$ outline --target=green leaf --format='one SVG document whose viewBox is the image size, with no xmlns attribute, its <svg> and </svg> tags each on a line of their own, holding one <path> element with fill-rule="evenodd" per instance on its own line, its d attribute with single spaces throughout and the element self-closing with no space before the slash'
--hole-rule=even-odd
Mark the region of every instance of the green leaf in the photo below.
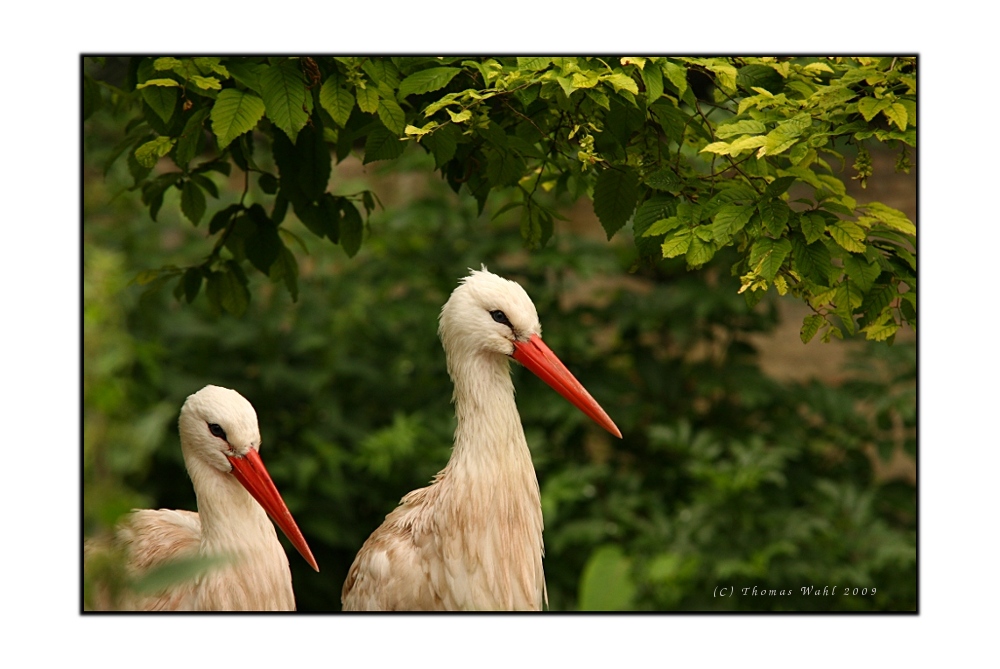
<svg viewBox="0 0 1000 669">
<path fill-rule="evenodd" d="M 390 98 L 379 98 L 377 106 L 377 112 L 379 117 L 388 130 L 398 135 L 402 134 L 405 127 L 405 115 L 402 109 L 395 101 Z"/>
<path fill-rule="evenodd" d="M 638 196 L 638 174 L 630 167 L 606 169 L 598 175 L 594 188 L 594 210 L 606 232 L 609 241 L 630 218 L 635 208 Z"/>
<path fill-rule="evenodd" d="M 900 130 L 906 130 L 908 119 L 908 115 L 906 107 L 899 103 L 894 103 L 882 110 L 882 112 L 891 122 L 895 123 Z"/>
<path fill-rule="evenodd" d="M 263 72 L 268 66 L 263 64 L 250 62 L 241 60 L 232 60 L 228 65 L 228 69 L 232 76 L 237 82 L 245 87 L 250 89 L 258 94 L 261 94 L 261 88 L 260 79 Z"/>
<path fill-rule="evenodd" d="M 610 545 L 597 549 L 589 558 L 581 576 L 579 607 L 581 611 L 625 611 L 633 607 L 637 591 L 636 585 L 631 576 L 631 562 L 624 554 L 620 546 Z"/>
<path fill-rule="evenodd" d="M 664 259 L 678 256 L 687 252 L 692 240 L 693 236 L 689 228 L 684 228 L 674 232 L 665 239 L 661 246 Z"/>
<path fill-rule="evenodd" d="M 858 103 L 858 110 L 862 115 L 865 120 L 870 122 L 879 112 L 891 106 L 892 100 L 888 98 L 883 98 L 879 99 L 871 97 L 862 98 Z"/>
<path fill-rule="evenodd" d="M 883 323 L 873 323 L 861 329 L 866 335 L 866 340 L 884 341 L 895 334 L 899 330 L 901 326 L 893 320 Z"/>
<path fill-rule="evenodd" d="M 222 270 L 211 273 L 208 278 L 206 293 L 213 308 L 217 309 L 221 307 L 234 316 L 239 317 L 245 313 L 250 297 L 246 284 L 246 278 L 238 264 L 233 261 L 226 261 Z"/>
<path fill-rule="evenodd" d="M 812 120 L 809 113 L 803 112 L 791 118 L 781 122 L 772 131 L 767 134 L 767 140 L 758 155 L 776 156 L 785 151 L 797 142 L 800 136 L 811 126 Z"/>
<path fill-rule="evenodd" d="M 212 129 L 218 140 L 219 148 L 224 149 L 236 138 L 254 128 L 264 115 L 265 111 L 265 104 L 260 98 L 253 94 L 231 88 L 221 91 L 211 111 Z"/>
<path fill-rule="evenodd" d="M 198 268 L 189 268 L 183 273 L 182 282 L 185 299 L 189 304 L 193 302 L 200 290 L 203 278 L 202 271 Z"/>
<path fill-rule="evenodd" d="M 800 330 L 800 339 L 805 344 L 809 343 L 825 320 L 822 315 L 811 315 L 806 317 Z"/>
<path fill-rule="evenodd" d="M 751 135 L 758 135 L 766 132 L 766 126 L 761 121 L 753 120 L 742 120 L 738 121 L 721 124 L 716 128 L 716 137 L 723 138 L 744 134 Z"/>
<path fill-rule="evenodd" d="M 294 142 L 300 130 L 306 125 L 311 111 L 312 97 L 308 95 L 304 79 L 296 61 L 289 59 L 265 68 L 260 77 L 261 93 L 267 117 Z"/>
<path fill-rule="evenodd" d="M 807 243 L 811 244 L 824 236 L 826 229 L 826 219 L 818 213 L 806 212 L 800 215 L 799 220 L 802 231 Z"/>
<path fill-rule="evenodd" d="M 853 253 L 863 253 L 865 250 L 865 233 L 863 229 L 855 223 L 848 221 L 840 221 L 828 226 L 831 237 L 843 248 Z"/>
<path fill-rule="evenodd" d="M 396 135 L 381 125 L 377 125 L 369 134 L 366 140 L 363 164 L 383 160 L 390 160 L 399 157 L 405 149 L 405 143 Z"/>
<path fill-rule="evenodd" d="M 867 212 L 886 225 L 891 228 L 907 234 L 916 234 L 916 227 L 903 212 L 887 206 L 878 202 L 874 202 L 863 205 Z"/>
<path fill-rule="evenodd" d="M 768 280 L 773 280 L 780 268 L 791 251 L 792 246 L 790 241 L 785 238 L 777 240 L 765 237 L 757 240 L 751 248 L 750 257 L 750 266 L 760 273 L 761 277 Z"/>
<path fill-rule="evenodd" d="M 778 197 L 787 191 L 796 180 L 795 176 L 783 176 L 775 179 L 769 184 L 765 190 L 765 195 L 774 198 Z"/>
<path fill-rule="evenodd" d="M 712 229 L 715 239 L 724 245 L 729 243 L 731 237 L 741 230 L 748 223 L 754 212 L 754 205 L 726 204 L 719 209 L 713 220 Z"/>
<path fill-rule="evenodd" d="M 178 97 L 178 91 L 174 88 L 161 85 L 152 85 L 147 87 L 141 88 L 140 93 L 143 99 L 146 103 L 165 123 L 170 121 L 174 113 L 177 106 Z M 152 81 L 161 81 L 158 79 Z"/>
<path fill-rule="evenodd" d="M 176 87 L 181 87 L 181 84 L 177 80 L 166 78 L 160 78 L 158 79 L 151 79 L 137 85 L 135 89 L 141 90 L 149 86 Z M 164 120 L 170 120 L 165 118 Z"/>
<path fill-rule="evenodd" d="M 517 57 L 517 65 L 519 69 L 535 72 L 543 70 L 550 66 L 552 62 L 552 57 Z"/>
<path fill-rule="evenodd" d="M 294 154 L 296 162 L 296 179 L 298 188 L 307 199 L 315 201 L 326 191 L 331 173 L 331 157 L 329 148 L 322 136 L 322 129 L 312 125 L 302 129 L 295 142 Z"/>
<path fill-rule="evenodd" d="M 523 158 L 515 152 L 489 147 L 483 151 L 487 159 L 486 172 L 489 182 L 494 186 L 508 186 L 516 184 L 523 175 L 526 168 Z"/>
<path fill-rule="evenodd" d="M 662 72 L 658 67 L 650 66 L 641 70 L 640 72 L 646 91 L 646 98 L 648 102 L 652 102 L 660 98 L 663 94 L 664 87 L 663 83 Z"/>
<path fill-rule="evenodd" d="M 869 263 L 863 256 L 849 255 L 843 259 L 845 269 L 848 276 L 862 292 L 867 293 L 871 288 L 876 278 L 880 275 L 882 270 L 877 263 Z"/>
<path fill-rule="evenodd" d="M 435 159 L 435 168 L 439 169 L 453 158 L 457 149 L 458 141 L 461 136 L 461 132 L 456 126 L 449 124 L 439 128 L 427 136 L 423 141 L 423 145 L 427 146 L 433 154 Z"/>
<path fill-rule="evenodd" d="M 349 200 L 342 203 L 343 216 L 340 226 L 340 244 L 349 257 L 353 257 L 360 248 L 362 242 L 364 225 L 360 214 L 354 205 Z"/>
<path fill-rule="evenodd" d="M 663 64 L 662 68 L 668 79 L 673 85 L 682 97 L 687 89 L 687 72 L 686 68 L 680 65 L 668 61 Z"/>
<path fill-rule="evenodd" d="M 191 180 L 187 180 L 183 186 L 181 196 L 181 209 L 185 216 L 197 227 L 206 210 L 206 201 L 205 196 L 201 189 Z"/>
<path fill-rule="evenodd" d="M 198 75 L 193 75 L 190 80 L 190 81 L 203 90 L 221 90 L 221 83 L 217 77 L 206 77 Z"/>
<path fill-rule="evenodd" d="M 677 227 L 683 224 L 682 220 L 676 216 L 671 217 L 658 220 L 652 223 L 641 235 L 646 237 L 663 235 Z"/>
<path fill-rule="evenodd" d="M 376 86 L 370 83 L 364 88 L 359 87 L 356 89 L 357 103 L 362 112 L 369 113 L 377 113 L 379 96 Z"/>
<path fill-rule="evenodd" d="M 782 236 L 785 230 L 792 211 L 785 202 L 775 199 L 765 199 L 758 203 L 757 208 L 760 213 L 761 220 L 765 228 L 772 236 L 777 237 Z"/>
<path fill-rule="evenodd" d="M 634 95 L 638 95 L 638 87 L 635 81 L 629 76 L 620 72 L 615 72 L 611 74 L 601 76 L 601 80 L 611 83 L 616 91 L 626 90 Z"/>
<path fill-rule="evenodd" d="M 132 588 L 139 594 L 152 595 L 174 586 L 195 580 L 202 575 L 230 561 L 228 557 L 218 555 L 210 556 L 200 556 L 194 557 L 187 557 L 175 558 L 161 563 L 144 573 L 132 584 Z"/>
<path fill-rule="evenodd" d="M 270 279 L 275 282 L 283 280 L 294 303 L 297 302 L 298 294 L 298 287 L 297 283 L 298 273 L 298 264 L 295 257 L 287 247 L 282 244 L 279 250 L 279 254 L 275 262 L 271 265 L 270 274 Z"/>
<path fill-rule="evenodd" d="M 660 191 L 676 192 L 682 183 L 674 171 L 668 167 L 664 167 L 648 175 L 644 178 L 644 182 L 650 187 Z"/>
<path fill-rule="evenodd" d="M 438 90 L 446 86 L 462 69 L 453 67 L 438 67 L 418 71 L 408 76 L 399 83 L 398 95 L 401 99 L 413 94 L 422 94 Z"/>
<path fill-rule="evenodd" d="M 703 240 L 696 229 L 696 234 L 692 236 L 690 244 L 686 253 L 686 261 L 692 267 L 698 267 L 709 261 L 714 255 L 716 251 L 715 245 L 710 241 Z"/>
<path fill-rule="evenodd" d="M 277 227 L 270 219 L 261 205 L 253 204 L 248 211 L 248 215 L 254 226 L 252 230 L 244 239 L 244 250 L 247 258 L 255 268 L 266 275 L 270 275 L 271 267 L 278 258 L 283 245 L 277 232 Z"/>
<path fill-rule="evenodd" d="M 322 85 L 319 96 L 320 105 L 329 113 L 331 117 L 341 128 L 345 128 L 355 102 L 354 95 L 343 86 L 339 77 L 331 76 Z"/>
<path fill-rule="evenodd" d="M 818 285 L 825 286 L 829 284 L 834 268 L 830 251 L 823 243 L 805 244 L 798 235 L 792 237 L 793 253 L 793 269 Z"/>
<path fill-rule="evenodd" d="M 175 161 L 179 167 L 184 168 L 199 153 L 204 142 L 203 137 L 203 123 L 209 117 L 210 109 L 206 107 L 194 112 L 186 122 L 177 143 L 177 149 L 175 153 Z"/>
<path fill-rule="evenodd" d="M 158 159 L 168 154 L 176 142 L 175 138 L 165 137 L 158 137 L 143 144 L 136 149 L 134 153 L 136 161 L 143 167 L 148 168 L 152 168 L 156 163 Z"/>
</svg>

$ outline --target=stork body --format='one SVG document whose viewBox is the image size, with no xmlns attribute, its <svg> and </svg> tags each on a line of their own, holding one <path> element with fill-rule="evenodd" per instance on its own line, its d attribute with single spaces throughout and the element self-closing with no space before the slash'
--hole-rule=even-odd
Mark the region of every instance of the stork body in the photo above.
<svg viewBox="0 0 1000 669">
<path fill-rule="evenodd" d="M 430 485 L 407 494 L 364 544 L 350 570 L 342 592 L 343 610 L 541 610 L 547 601 L 543 569 L 543 523 L 538 484 L 516 405 L 509 367 L 511 357 L 523 363 L 609 431 L 621 437 L 611 420 L 540 339 L 540 326 L 534 306 L 520 285 L 484 271 L 472 272 L 452 294 L 442 310 L 439 331 L 453 384 L 457 425 L 451 459 Z"/>
<path fill-rule="evenodd" d="M 234 610 L 295 610 L 295 604 L 287 556 L 277 537 L 269 513 L 307 561 L 318 571 L 313 555 L 259 458 L 260 438 L 256 414 L 251 404 L 236 391 L 209 385 L 189 397 L 182 408 L 179 423 L 182 452 L 197 498 L 198 512 L 165 509 L 133 511 L 116 529 L 114 543 L 125 555 L 127 577 L 134 579 L 175 559 L 198 557 L 219 558 L 220 563 L 207 568 L 200 576 L 157 593 L 143 594 L 130 591 L 114 602 L 103 592 L 97 608 L 106 609 L 159 611 Z M 93 543 L 84 549 L 93 555 L 101 548 Z"/>
</svg>

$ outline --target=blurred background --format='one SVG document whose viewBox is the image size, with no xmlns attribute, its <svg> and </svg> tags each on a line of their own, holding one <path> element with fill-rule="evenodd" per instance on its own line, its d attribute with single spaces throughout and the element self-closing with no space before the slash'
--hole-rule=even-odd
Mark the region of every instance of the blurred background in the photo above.
<svg viewBox="0 0 1000 669">
<path fill-rule="evenodd" d="M 525 251 L 516 215 L 491 217 L 506 201 L 492 198 L 481 217 L 471 197 L 454 194 L 433 171 L 433 159 L 411 147 L 397 161 L 364 165 L 353 156 L 334 166 L 330 191 L 343 196 L 371 188 L 381 200 L 357 257 L 316 239 L 290 214 L 283 226 L 298 236 L 299 300 L 257 273 L 250 278 L 251 303 L 243 318 L 210 312 L 203 294 L 191 304 L 175 299 L 171 285 L 152 290 L 135 280 L 140 272 L 207 256 L 213 241 L 181 216 L 177 190 L 169 192 L 155 223 L 133 189 L 124 157 L 113 161 L 124 121 L 109 107 L 92 115 L 83 126 L 83 537 L 100 536 L 131 508 L 197 508 L 179 448 L 176 420 L 184 399 L 209 383 L 234 388 L 254 404 L 260 421 L 263 458 L 321 566 L 315 574 L 286 542 L 299 611 L 339 612 L 341 585 L 359 547 L 406 492 L 425 485 L 447 463 L 455 421 L 436 317 L 458 280 L 479 265 L 520 283 L 535 302 L 547 342 L 620 427 L 625 439 L 616 441 L 527 371 L 514 367 L 518 404 L 540 484 L 545 522 L 545 566 L 551 611 L 916 611 L 916 343 L 912 331 L 901 330 L 893 346 L 862 340 L 801 343 L 799 331 L 806 306 L 771 294 L 750 310 L 729 270 L 736 258 L 725 249 L 699 271 L 687 271 L 681 258 L 649 265 L 640 261 L 628 227 L 608 243 L 588 200 L 559 204 L 564 215 L 546 249 Z M 893 172 L 893 157 L 873 153 L 874 174 L 864 191 L 844 177 L 859 203 L 876 199 L 916 219 L 916 166 L 909 175 Z M 236 169 L 228 181 L 218 174 L 219 208 L 240 199 L 244 176 Z M 838 587 L 838 596 L 802 595 L 809 588 Z"/>
</svg>

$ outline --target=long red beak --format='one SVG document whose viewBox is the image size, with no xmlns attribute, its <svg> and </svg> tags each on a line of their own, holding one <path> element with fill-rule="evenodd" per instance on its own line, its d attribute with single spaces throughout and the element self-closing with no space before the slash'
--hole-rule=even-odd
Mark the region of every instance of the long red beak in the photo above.
<svg viewBox="0 0 1000 669">
<path fill-rule="evenodd" d="M 244 457 L 233 457 L 227 456 L 233 467 L 232 473 L 236 478 L 265 510 L 315 571 L 319 571 L 318 566 L 302 534 L 267 471 L 257 451 L 250 449 Z"/>
<path fill-rule="evenodd" d="M 538 335 L 532 335 L 527 342 L 515 341 L 512 357 L 530 370 L 607 431 L 619 438 L 623 435 L 607 414 Z"/>
</svg>

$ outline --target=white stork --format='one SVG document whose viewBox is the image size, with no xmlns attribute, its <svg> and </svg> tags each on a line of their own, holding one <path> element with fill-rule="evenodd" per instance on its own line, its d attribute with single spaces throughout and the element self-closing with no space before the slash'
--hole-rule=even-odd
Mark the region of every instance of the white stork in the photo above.
<svg viewBox="0 0 1000 669">
<path fill-rule="evenodd" d="M 540 338 L 541 328 L 533 302 L 518 284 L 490 273 L 484 268 L 464 278 L 441 310 L 439 332 L 454 387 L 453 399 L 457 418 L 453 452 L 447 465 L 428 486 L 408 493 L 362 546 L 348 574 L 342 592 L 343 610 L 540 610 L 548 603 L 543 571 L 543 523 L 538 483 L 514 398 L 508 360 L 512 358 L 527 367 L 606 430 L 620 438 L 622 434 L 608 416 Z"/>
<path fill-rule="evenodd" d="M 210 567 L 198 577 L 155 594 L 125 593 L 123 600 L 112 603 L 104 592 L 97 609 L 176 611 L 295 610 L 295 603 L 287 557 L 267 516 L 269 514 L 311 566 L 319 571 L 312 553 L 263 464 L 258 452 L 261 442 L 256 413 L 252 405 L 236 391 L 211 385 L 188 397 L 180 412 L 179 427 L 182 454 L 196 494 L 198 512 L 166 509 L 132 511 L 116 529 L 114 543 L 125 552 L 127 574 L 134 579 L 177 558 L 221 557 L 221 565 Z M 91 541 L 84 552 L 93 555 L 101 548 Z"/>
</svg>

